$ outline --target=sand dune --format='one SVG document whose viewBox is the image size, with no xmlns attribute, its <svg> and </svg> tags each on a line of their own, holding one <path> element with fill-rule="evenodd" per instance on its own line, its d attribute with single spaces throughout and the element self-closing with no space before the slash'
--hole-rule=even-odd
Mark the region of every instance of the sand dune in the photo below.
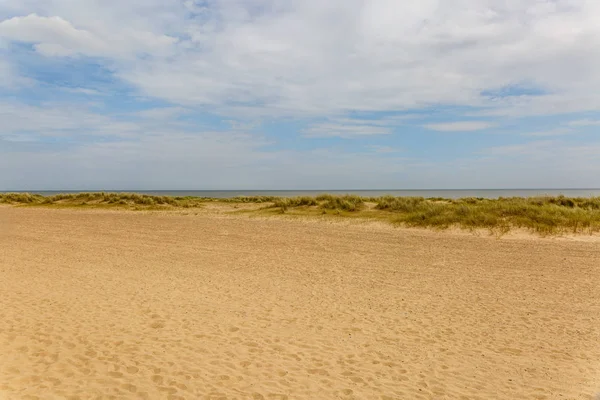
<svg viewBox="0 0 600 400">
<path fill-rule="evenodd" d="M 0 399 L 467 399 L 590 399 L 600 388 L 600 242 L 532 238 L 506 239 L 400 229 L 371 225 L 342 225 L 271 219 L 234 218 L 203 213 L 196 215 L 0 207 Z"/>
</svg>

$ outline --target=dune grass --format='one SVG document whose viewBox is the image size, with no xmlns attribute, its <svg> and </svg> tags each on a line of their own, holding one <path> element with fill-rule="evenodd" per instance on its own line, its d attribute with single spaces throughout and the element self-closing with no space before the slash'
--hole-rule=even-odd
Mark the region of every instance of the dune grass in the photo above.
<svg viewBox="0 0 600 400">
<path fill-rule="evenodd" d="M 420 198 L 401 198 L 383 197 L 377 203 L 376 208 L 393 214 L 394 222 L 412 226 L 447 228 L 453 226 L 470 229 L 482 228 L 497 229 L 507 231 L 512 228 L 523 228 L 540 234 L 573 233 L 591 233 L 600 231 L 600 197 L 594 198 L 568 198 L 560 196 L 557 197 L 507 198 L 492 199 L 474 198 L 466 198 L 454 200 L 431 200 Z"/>
<path fill-rule="evenodd" d="M 274 201 L 272 207 L 279 208 L 284 212 L 290 208 L 306 206 L 315 206 L 319 204 L 315 198 L 306 196 L 301 197 L 285 198 L 279 198 Z"/>
<path fill-rule="evenodd" d="M 99 192 L 95 193 L 79 193 L 59 194 L 51 196 L 44 196 L 35 194 L 21 193 L 16 193 L 0 194 L 0 203 L 28 205 L 33 206 L 54 206 L 73 207 L 82 206 L 102 208 L 114 207 L 119 208 L 150 209 L 171 208 L 175 207 L 182 208 L 198 207 L 202 206 L 203 202 L 200 198 L 186 197 L 156 196 L 131 193 L 112 193 Z"/>
<path fill-rule="evenodd" d="M 496 233 L 504 233 L 514 228 L 525 229 L 543 235 L 550 235 L 566 233 L 591 233 L 600 232 L 600 197 L 591 198 L 543 197 L 522 198 L 518 197 L 493 199 L 477 198 L 447 199 L 440 198 L 404 197 L 387 196 L 376 198 L 362 198 L 355 196 L 338 196 L 325 195 L 315 198 L 316 202 L 309 203 L 309 200 L 287 199 L 284 212 L 298 214 L 316 214 L 317 210 L 334 210 L 339 215 L 386 220 L 392 223 L 404 226 L 443 229 L 454 227 L 473 230 L 478 229 L 487 229 Z M 272 207 L 282 207 L 277 202 Z M 295 213 L 292 207 L 299 208 Z"/>
<path fill-rule="evenodd" d="M 365 208 L 365 200 L 359 196 L 351 195 L 335 196 L 327 194 L 317 196 L 316 200 L 320 202 L 319 205 L 321 208 L 329 210 L 338 210 L 352 212 L 357 212 Z"/>
<path fill-rule="evenodd" d="M 209 202 L 262 204 L 260 208 L 247 211 L 265 214 L 274 213 L 298 216 L 311 216 L 326 215 L 340 217 L 374 219 L 386 221 L 402 226 L 444 229 L 455 227 L 474 230 L 487 229 L 496 233 L 504 233 L 514 228 L 520 228 L 543 235 L 552 235 L 565 233 L 592 234 L 600 231 L 600 197 L 584 198 L 571 198 L 562 196 L 522 198 L 518 197 L 493 199 L 477 198 L 454 199 L 388 196 L 368 198 L 351 195 L 338 196 L 325 194 L 314 197 L 283 198 L 271 196 L 254 196 L 219 199 L 214 198 L 157 196 L 132 193 L 112 193 L 98 192 L 94 193 L 60 194 L 51 196 L 22 193 L 0 194 L 0 203 L 32 206 L 77 207 L 113 207 L 142 210 L 151 209 L 198 208 Z"/>
<path fill-rule="evenodd" d="M 132 206 L 189 208 L 200 207 L 209 202 L 238 203 L 271 203 L 279 198 L 271 196 L 244 196 L 222 199 L 187 196 L 161 196 L 132 193 L 82 192 L 84 193 L 72 193 L 60 194 L 49 196 L 43 196 L 38 194 L 20 193 L 12 193 L 0 194 L 0 203 L 10 204 L 52 206 Z"/>
</svg>

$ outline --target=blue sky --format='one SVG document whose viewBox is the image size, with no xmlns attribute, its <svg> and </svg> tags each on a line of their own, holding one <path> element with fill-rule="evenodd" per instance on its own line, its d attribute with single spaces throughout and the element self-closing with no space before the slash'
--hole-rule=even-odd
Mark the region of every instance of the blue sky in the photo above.
<svg viewBox="0 0 600 400">
<path fill-rule="evenodd" d="M 142 0 L 101 1 L 93 0 L 6 0 L 0 3 L 0 190 L 239 189 L 518 188 L 600 188 L 600 39 L 600 3 L 583 0 L 545 0 L 529 1 L 461 0 L 406 2 L 387 0 L 285 0 L 230 0 L 226 1 Z"/>
</svg>

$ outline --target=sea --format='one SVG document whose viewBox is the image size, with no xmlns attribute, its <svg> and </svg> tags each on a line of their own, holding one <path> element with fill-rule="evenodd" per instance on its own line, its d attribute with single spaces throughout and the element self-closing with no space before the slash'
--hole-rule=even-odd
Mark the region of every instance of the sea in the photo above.
<svg viewBox="0 0 600 400">
<path fill-rule="evenodd" d="M 563 195 L 569 197 L 600 197 L 600 189 L 458 189 L 406 190 L 392 189 L 370 190 L 112 190 L 102 189 L 98 190 L 24 191 L 23 192 L 48 196 L 63 193 L 98 192 L 122 192 L 164 196 L 191 196 L 215 198 L 231 198 L 241 196 L 274 196 L 281 197 L 314 196 L 325 193 L 337 195 L 351 194 L 366 197 L 377 197 L 387 195 L 403 197 L 448 198 L 452 199 L 470 197 L 476 197 L 493 199 L 503 197 L 521 197 L 554 196 Z"/>
</svg>

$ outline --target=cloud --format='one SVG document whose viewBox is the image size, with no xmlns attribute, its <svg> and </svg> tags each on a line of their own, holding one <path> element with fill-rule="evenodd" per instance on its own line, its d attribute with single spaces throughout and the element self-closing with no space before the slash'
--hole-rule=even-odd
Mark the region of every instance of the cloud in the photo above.
<svg viewBox="0 0 600 400">
<path fill-rule="evenodd" d="M 338 149 L 266 150 L 275 143 L 260 132 L 249 133 L 239 130 L 212 130 L 189 124 L 180 125 L 168 115 L 179 110 L 168 108 L 150 108 L 148 112 L 121 113 L 117 111 L 111 115 L 102 115 L 94 105 L 53 104 L 47 103 L 39 106 L 0 103 L 0 118 L 6 123 L 0 133 L 0 169 L 8 171 L 18 170 L 20 174 L 0 174 L 0 187 L 7 190 L 73 189 L 82 190 L 122 190 L 163 188 L 168 189 L 194 188 L 198 189 L 315 188 L 330 189 L 334 180 L 336 188 L 364 187 L 366 179 L 374 185 L 382 185 L 398 177 L 406 167 L 406 161 L 392 157 L 382 157 L 375 152 L 347 151 Z"/>
<path fill-rule="evenodd" d="M 61 57 L 77 55 L 96 57 L 107 57 L 111 58 L 132 57 L 141 53 L 150 53 L 157 54 L 167 50 L 177 40 L 164 35 L 154 35 L 148 32 L 133 31 L 121 28 L 116 36 L 107 29 L 99 34 L 88 30 L 75 28 L 72 23 L 59 16 L 45 17 L 33 13 L 25 16 L 17 16 L 0 22 L 0 37 L 19 42 L 33 43 L 36 51 L 44 56 L 53 57 Z"/>
<path fill-rule="evenodd" d="M 456 122 L 436 123 L 423 125 L 424 127 L 431 130 L 440 131 L 475 131 L 482 130 L 490 128 L 494 126 L 494 124 L 488 122 L 480 121 L 458 121 Z"/>
<path fill-rule="evenodd" d="M 31 14 L 23 17 L 16 17 L 0 22 L 0 36 L 15 41 L 35 43 L 36 50 L 42 54 L 47 55 L 65 56 L 75 54 L 79 52 L 89 55 L 104 53 L 108 50 L 107 45 L 87 31 L 75 29 L 71 24 L 60 17 L 50 17 L 52 18 L 41 17 L 35 14 Z"/>
<path fill-rule="evenodd" d="M 153 108 L 147 113 L 116 113 L 103 116 L 94 105 L 78 104 L 8 105 L 0 102 L 0 118 L 7 123 L 0 133 L 0 171 L 19 171 L 19 174 L 0 174 L 0 188 L 7 190 L 75 189 L 80 190 L 187 189 L 314 189 L 391 188 L 400 186 L 412 188 L 493 187 L 526 187 L 589 186 L 594 180 L 600 167 L 597 155 L 600 151 L 600 143 L 574 144 L 561 139 L 541 140 L 502 146 L 490 146 L 463 157 L 428 158 L 414 154 L 411 149 L 389 144 L 359 146 L 358 148 L 274 149 L 275 139 L 266 137 L 257 126 L 252 133 L 242 131 L 205 129 L 196 125 L 178 125 L 176 120 L 162 116 L 176 110 Z"/>
<path fill-rule="evenodd" d="M 542 182 L 595 182 L 600 163 L 583 148 L 598 148 L 582 135 L 567 135 L 574 127 L 597 126 L 600 107 L 600 24 L 600 2 L 581 0 L 525 1 L 465 0 L 402 2 L 390 0 L 291 0 L 283 2 L 268 0 L 187 1 L 5 0 L 0 3 L 0 87 L 8 94 L 0 99 L 0 171 L 24 170 L 31 188 L 49 182 L 70 186 L 87 183 L 158 185 L 219 187 L 362 186 L 496 186 L 535 182 L 534 170 Z M 348 139 L 340 149 L 289 151 L 290 143 L 302 143 L 297 148 L 312 149 L 331 137 Z M 494 135 L 479 135 L 476 142 L 461 135 L 439 135 L 434 132 L 476 132 L 494 127 Z M 558 127 L 540 131 L 539 119 L 531 116 L 552 116 Z M 422 157 L 413 161 L 398 157 L 392 150 L 397 149 Z M 17 184 L 19 177 L 0 174 L 0 185 Z M 465 146 L 447 146 L 448 141 L 465 140 Z M 529 137 L 552 140 L 520 143 Z M 566 155 L 580 158 L 569 164 Z"/>
<path fill-rule="evenodd" d="M 93 57 L 104 57 L 120 63 L 113 65 L 115 75 L 138 88 L 142 93 L 178 104 L 209 106 L 227 113 L 242 105 L 258 114 L 289 115 L 324 115 L 352 111 L 392 111 L 423 108 L 437 103 L 486 108 L 492 114 L 549 114 L 595 109 L 600 105 L 600 54 L 594 50 L 600 46 L 600 3 L 559 0 L 548 2 L 498 2 L 490 0 L 425 1 L 417 5 L 396 3 L 390 0 L 330 0 L 325 7 L 319 0 L 294 0 L 277 4 L 269 0 L 208 2 L 177 1 L 115 2 L 109 6 L 90 0 L 75 3 L 68 1 L 6 0 L 0 9 L 13 16 L 0 23 L 0 36 L 11 40 L 32 43 L 40 54 L 56 57 L 78 54 Z M 502 89 L 519 86 L 539 88 L 537 95 L 511 95 L 504 99 Z M 492 99 L 485 95 L 486 89 L 500 94 Z"/>
</svg>

